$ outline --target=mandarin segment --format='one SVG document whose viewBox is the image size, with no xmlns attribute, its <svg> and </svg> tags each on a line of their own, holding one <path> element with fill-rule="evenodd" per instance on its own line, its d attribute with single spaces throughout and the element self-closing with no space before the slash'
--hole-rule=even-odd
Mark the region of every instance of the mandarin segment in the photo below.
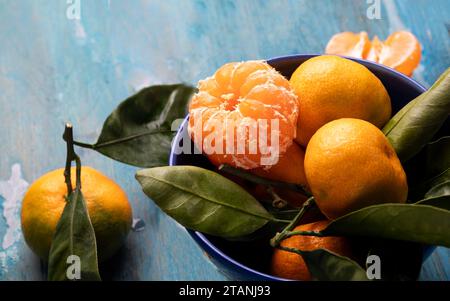
<svg viewBox="0 0 450 301">
<path fill-rule="evenodd" d="M 294 142 L 287 150 L 282 156 L 281 154 L 279 161 L 275 165 L 268 167 L 260 167 L 249 171 L 261 177 L 277 181 L 296 184 L 306 187 L 308 186 L 304 169 L 304 161 L 305 153 L 301 147 Z"/>
<path fill-rule="evenodd" d="M 370 42 L 366 33 L 362 32 L 358 33 L 346 32 L 339 33 L 333 36 L 327 44 L 325 54 L 341 55 L 370 60 L 392 68 L 406 75 L 411 76 L 415 68 L 419 65 L 421 57 L 421 47 L 420 43 L 417 39 L 411 32 L 403 31 L 399 31 L 391 34 L 383 43 L 376 35 Z"/>
<path fill-rule="evenodd" d="M 284 153 L 291 144 L 296 134 L 296 126 L 298 115 L 298 102 L 297 97 L 292 91 L 288 81 L 265 62 L 261 61 L 249 61 L 238 63 L 229 63 L 219 68 L 213 76 L 198 83 L 199 92 L 194 95 L 189 108 L 190 116 L 188 129 L 191 137 L 198 148 L 202 150 L 214 165 L 227 164 L 240 168 L 249 169 L 276 163 L 279 155 Z M 274 161 L 268 158 L 278 157 Z"/>
<path fill-rule="evenodd" d="M 355 33 L 349 32 L 343 32 L 336 34 L 331 38 L 326 47 L 325 53 L 327 54 L 348 56 L 358 58 L 366 58 L 371 48 L 371 43 L 366 32 Z"/>
<path fill-rule="evenodd" d="M 404 31 L 396 32 L 389 36 L 385 42 L 379 57 L 379 63 L 395 69 L 409 76 L 411 76 L 415 68 L 419 65 L 421 57 L 421 46 L 418 40 L 412 33 Z"/>
<path fill-rule="evenodd" d="M 292 91 L 285 89 L 281 88 L 275 84 L 271 83 L 265 83 L 267 84 L 259 85 L 255 86 L 245 97 L 248 99 L 256 100 L 265 106 L 270 106 L 274 110 L 274 114 L 279 116 L 281 118 L 287 117 L 291 124 L 295 124 L 297 120 L 297 111 L 290 110 L 293 107 L 297 107 L 298 103 L 295 97 L 292 97 Z"/>
<path fill-rule="evenodd" d="M 238 63 L 232 62 L 224 65 L 217 70 L 213 77 L 217 83 L 220 88 L 223 95 L 228 93 L 232 93 L 233 92 L 231 84 L 232 77 Z"/>
<path fill-rule="evenodd" d="M 261 177 L 276 181 L 296 184 L 302 186 L 304 189 L 309 190 L 304 169 L 304 158 L 305 154 L 303 149 L 297 143 L 293 143 L 288 148 L 285 153 L 280 156 L 279 160 L 275 165 L 251 169 L 250 172 Z M 306 201 L 307 197 L 300 193 L 284 189 L 279 189 L 275 188 L 275 192 L 283 199 L 290 203 L 293 206 L 299 207 Z M 259 192 L 258 196 L 265 196 L 266 199 L 271 197 L 265 189 L 258 188 Z"/>
<path fill-rule="evenodd" d="M 379 62 L 379 58 L 383 48 L 383 42 L 379 40 L 380 39 L 376 36 L 372 39 L 371 48 L 368 54 L 367 59 L 375 62 Z"/>
<path fill-rule="evenodd" d="M 269 69 L 265 70 L 259 70 L 252 73 L 247 77 L 245 81 L 240 88 L 240 95 L 244 96 L 248 94 L 253 88 L 260 85 L 264 85 L 270 83 L 275 85 L 279 87 L 283 87 L 289 90 L 291 89 L 289 83 L 284 76 L 283 76 L 274 69 Z"/>
<path fill-rule="evenodd" d="M 220 97 L 222 93 L 221 89 L 217 82 L 214 78 L 210 77 L 203 80 L 199 81 L 198 86 L 199 90 L 204 92 L 214 97 Z"/>
<path fill-rule="evenodd" d="M 231 80 L 232 86 L 234 91 L 238 92 L 244 83 L 246 82 L 249 75 L 253 74 L 259 70 L 264 71 L 271 70 L 271 67 L 267 64 L 261 61 L 255 61 L 250 64 L 241 63 L 237 63 L 235 69 L 234 73 Z"/>
</svg>

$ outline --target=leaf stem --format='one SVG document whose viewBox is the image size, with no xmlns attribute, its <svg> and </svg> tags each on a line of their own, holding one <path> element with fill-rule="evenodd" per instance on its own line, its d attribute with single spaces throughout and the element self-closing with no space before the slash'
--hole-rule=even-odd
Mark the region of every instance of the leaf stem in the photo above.
<svg viewBox="0 0 450 301">
<path fill-rule="evenodd" d="M 281 209 L 287 206 L 288 204 L 288 202 L 279 196 L 271 185 L 267 189 L 268 193 L 271 195 L 272 199 L 272 205 L 274 208 Z"/>
<path fill-rule="evenodd" d="M 275 219 L 271 219 L 272 222 L 286 223 L 287 224 L 291 223 L 291 220 L 287 220 L 274 218 Z"/>
<path fill-rule="evenodd" d="M 289 231 L 285 233 L 284 238 L 286 238 L 297 235 L 312 236 L 318 237 L 322 237 L 324 236 L 321 232 L 311 231 Z"/>
<path fill-rule="evenodd" d="M 95 149 L 95 144 L 90 144 L 77 141 L 73 141 L 73 144 L 77 146 L 89 149 Z"/>
<path fill-rule="evenodd" d="M 214 199 L 208 199 L 186 188 L 179 185 L 174 184 L 176 183 L 171 183 L 164 179 L 150 176 L 153 180 L 169 185 L 170 185 L 178 189 L 194 195 L 204 199 L 209 202 L 211 202 L 215 204 L 224 205 L 223 203 Z M 291 221 L 289 221 L 281 219 L 278 219 L 269 214 L 269 216 L 253 212 L 248 211 L 244 209 L 234 206 L 227 205 L 234 210 L 238 211 L 257 217 L 268 221 L 277 222 L 287 223 Z M 139 175 L 136 176 L 137 178 L 139 182 Z"/>
<path fill-rule="evenodd" d="M 74 159 L 76 163 L 76 190 L 77 188 L 80 192 L 81 190 L 81 161 L 78 155 L 76 153 Z"/>
<path fill-rule="evenodd" d="M 159 129 L 157 130 L 149 131 L 132 135 L 112 140 L 100 143 L 90 144 L 82 142 L 77 141 L 73 141 L 73 144 L 81 147 L 96 150 L 105 147 L 129 141 L 148 135 L 157 134 L 161 134 L 173 132 L 172 130 L 167 130 L 169 129 L 163 130 Z"/>
<path fill-rule="evenodd" d="M 249 181 L 257 184 L 261 184 L 266 186 L 280 188 L 288 189 L 302 194 L 308 197 L 313 196 L 301 185 L 285 182 L 270 180 L 253 174 L 247 171 L 240 169 L 236 168 L 226 164 L 222 164 L 219 168 L 220 171 L 223 171 L 229 174 L 234 175 Z"/>
<path fill-rule="evenodd" d="M 303 255 L 303 251 L 300 250 L 296 248 L 286 247 L 281 245 L 277 245 L 276 248 L 289 252 L 295 253 L 299 255 Z"/>
<path fill-rule="evenodd" d="M 290 233 L 293 228 L 297 225 L 307 210 L 312 207 L 315 203 L 315 201 L 314 197 L 310 197 L 308 200 L 307 199 L 298 213 L 287 226 L 283 229 L 281 233 L 277 233 L 270 241 L 271 246 L 274 247 L 278 247 L 280 244 L 282 240 L 286 238 L 288 233 Z"/>
</svg>

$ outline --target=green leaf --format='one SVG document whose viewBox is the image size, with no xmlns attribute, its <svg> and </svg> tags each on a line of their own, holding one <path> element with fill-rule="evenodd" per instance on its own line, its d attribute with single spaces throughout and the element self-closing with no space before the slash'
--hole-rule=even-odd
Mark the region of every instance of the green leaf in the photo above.
<svg viewBox="0 0 450 301">
<path fill-rule="evenodd" d="M 448 180 L 443 182 L 442 182 L 432 188 L 425 194 L 425 198 L 432 198 L 445 196 L 450 195 L 450 180 Z"/>
<path fill-rule="evenodd" d="M 404 165 L 408 180 L 408 186 L 410 187 L 409 196 L 410 200 L 415 201 L 423 199 L 425 194 L 431 189 L 442 182 L 450 181 L 450 136 L 446 136 L 427 144 L 422 150 L 422 151 Z"/>
<path fill-rule="evenodd" d="M 68 269 L 72 262 L 68 261 L 69 256 L 76 255 L 80 260 L 80 272 L 81 280 L 85 281 L 96 280 L 101 280 L 98 268 L 96 239 L 94 231 L 82 193 L 79 189 L 75 189 L 68 198 L 62 214 L 56 228 L 49 254 L 48 275 L 49 280 L 57 281 L 68 280 L 67 275 Z"/>
<path fill-rule="evenodd" d="M 443 173 L 446 169 L 450 168 L 450 136 L 444 136 L 435 141 L 429 143 L 413 158 L 407 162 L 407 166 L 411 164 L 418 166 L 418 169 L 414 172 L 418 172 L 420 175 L 419 181 L 424 181 Z"/>
<path fill-rule="evenodd" d="M 313 278 L 323 281 L 367 281 L 368 279 L 364 270 L 355 262 L 347 257 L 341 256 L 324 249 L 319 249 L 311 251 L 302 251 L 302 256 Z"/>
<path fill-rule="evenodd" d="M 304 251 L 293 248 L 279 247 L 283 250 L 299 254 L 304 259 L 309 271 L 314 279 L 322 281 L 367 281 L 368 279 L 364 270 L 355 262 L 347 257 L 336 254 L 325 249 L 318 249 L 310 251 Z"/>
<path fill-rule="evenodd" d="M 428 143 L 440 128 L 448 117 L 450 110 L 450 67 L 440 77 L 430 89 L 412 101 L 396 114 L 384 127 L 383 131 L 394 148 L 402 162 L 406 161 L 412 157 L 420 151 L 426 143 Z"/>
<path fill-rule="evenodd" d="M 416 203 L 414 204 L 419 205 L 427 205 L 436 207 L 448 210 L 450 210 L 450 195 L 448 194 L 446 195 L 445 195 L 430 197 Z"/>
<path fill-rule="evenodd" d="M 325 236 L 346 235 L 377 237 L 398 240 L 409 241 L 433 245 L 440 245 L 450 247 L 450 211 L 435 207 L 426 205 L 414 204 L 383 204 L 368 207 L 355 211 L 339 218 L 331 222 L 324 230 L 319 232 Z"/>
<path fill-rule="evenodd" d="M 428 143 L 427 148 L 425 154 L 425 165 L 427 168 L 425 172 L 426 177 L 429 178 L 433 177 L 442 173 L 447 169 L 450 168 L 450 136 L 446 136 L 438 139 L 438 140 Z"/>
<path fill-rule="evenodd" d="M 441 173 L 434 177 L 426 181 L 425 183 L 428 185 L 429 189 L 428 191 L 432 189 L 434 187 L 446 182 L 450 181 L 450 167 L 449 167 Z"/>
<path fill-rule="evenodd" d="M 443 174 L 446 178 L 446 180 L 441 180 L 440 178 L 436 179 L 437 184 L 430 189 L 425 195 L 425 199 L 416 203 L 422 205 L 428 205 L 450 210 L 450 179 L 448 174 Z"/>
<path fill-rule="evenodd" d="M 181 84 L 161 85 L 148 87 L 127 99 L 118 106 L 106 120 L 97 143 L 90 147 L 115 160 L 128 164 L 140 167 L 150 167 L 167 165 L 172 140 L 175 134 L 171 127 L 173 120 L 184 118 L 187 114 L 187 105 L 195 91 L 194 87 Z"/>
<path fill-rule="evenodd" d="M 269 221 L 275 221 L 274 217 L 270 215 L 258 201 L 240 186 L 224 177 L 212 171 L 193 166 L 170 166 L 145 169 L 137 172 L 136 177 L 140 183 L 146 195 L 150 197 L 163 211 L 185 227 L 205 233 L 228 238 L 238 237 L 247 235 L 262 227 Z"/>
</svg>

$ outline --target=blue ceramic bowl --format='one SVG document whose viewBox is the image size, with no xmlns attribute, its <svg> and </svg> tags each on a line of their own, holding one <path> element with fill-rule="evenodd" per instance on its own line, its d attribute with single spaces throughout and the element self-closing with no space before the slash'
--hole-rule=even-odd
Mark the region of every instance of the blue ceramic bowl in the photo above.
<svg viewBox="0 0 450 301">
<path fill-rule="evenodd" d="M 263 242 L 232 242 L 188 229 L 190 235 L 209 256 L 210 258 L 222 273 L 232 280 L 287 280 L 267 274 L 271 253 L 267 241 Z M 386 88 L 391 98 L 393 115 L 409 102 L 425 91 L 427 90 L 414 80 L 390 68 L 368 61 L 350 58 L 365 66 L 381 80 Z M 317 55 L 290 55 L 271 59 L 266 61 L 288 79 L 298 66 L 310 58 Z M 172 151 L 170 155 L 170 160 L 169 165 L 193 165 L 208 168 L 213 168 L 205 156 L 196 154 L 183 154 L 177 155 Z M 188 117 L 186 117 L 177 134 L 174 141 L 174 145 L 180 145 L 182 142 L 182 137 L 188 137 L 186 134 Z M 435 249 L 427 246 L 424 250 L 424 259 Z"/>
</svg>

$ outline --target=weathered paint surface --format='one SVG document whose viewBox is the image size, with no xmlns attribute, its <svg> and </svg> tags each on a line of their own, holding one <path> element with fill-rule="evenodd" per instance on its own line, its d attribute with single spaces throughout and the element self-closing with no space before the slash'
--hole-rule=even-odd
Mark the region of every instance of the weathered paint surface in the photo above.
<svg viewBox="0 0 450 301">
<path fill-rule="evenodd" d="M 74 124 L 76 139 L 93 142 L 99 133 L 103 120 L 122 99 L 149 84 L 183 82 L 193 83 L 210 74 L 223 63 L 234 60 L 261 59 L 296 53 L 320 53 L 333 33 L 346 30 L 355 31 L 365 30 L 384 39 L 391 32 L 398 29 L 410 29 L 424 45 L 422 65 L 413 77 L 428 87 L 450 64 L 449 28 L 450 24 L 450 2 L 446 0 L 381 0 L 381 20 L 371 20 L 366 17 L 367 1 L 297 0 L 268 1 L 144 0 L 125 1 L 113 0 L 80 0 L 81 15 L 79 20 L 67 18 L 67 0 L 0 0 L 0 121 L 0 212 L 0 280 L 45 279 L 44 267 L 26 246 L 18 229 L 21 195 L 26 185 L 47 171 L 64 166 L 65 146 L 61 138 L 64 122 L 70 121 Z M 145 197 L 133 176 L 136 169 L 110 160 L 94 152 L 79 150 L 84 163 L 101 170 L 125 188 L 132 203 L 135 217 L 141 219 L 146 226 L 130 234 L 126 245 L 113 264 L 105 268 L 112 279 L 179 280 L 224 280 L 187 234 Z M 425 280 L 450 280 L 450 250 L 439 247 L 424 264 L 420 279 Z"/>
</svg>

